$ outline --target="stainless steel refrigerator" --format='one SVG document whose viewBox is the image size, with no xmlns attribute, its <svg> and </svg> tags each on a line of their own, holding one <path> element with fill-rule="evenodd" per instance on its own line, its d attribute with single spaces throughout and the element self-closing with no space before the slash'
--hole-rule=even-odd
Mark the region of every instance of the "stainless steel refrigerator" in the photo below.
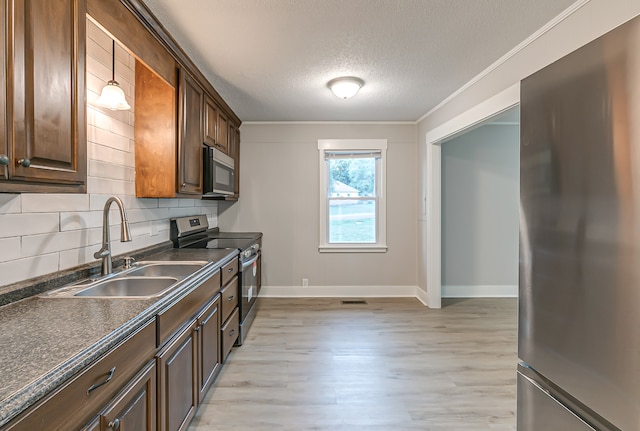
<svg viewBox="0 0 640 431">
<path fill-rule="evenodd" d="M 523 80 L 521 86 L 521 175 L 519 329 L 518 401 L 517 420 L 519 431 L 640 430 L 640 16 Z"/>
</svg>

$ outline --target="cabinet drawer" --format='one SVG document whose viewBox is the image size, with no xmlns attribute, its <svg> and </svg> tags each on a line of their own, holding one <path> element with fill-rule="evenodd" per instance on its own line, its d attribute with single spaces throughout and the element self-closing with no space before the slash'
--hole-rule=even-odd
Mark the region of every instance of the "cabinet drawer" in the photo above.
<svg viewBox="0 0 640 431">
<path fill-rule="evenodd" d="M 236 307 L 232 314 L 221 329 L 222 341 L 222 360 L 224 361 L 231 350 L 239 334 L 239 311 Z"/>
<path fill-rule="evenodd" d="M 234 258 L 232 261 L 223 266 L 221 270 L 222 278 L 221 285 L 224 286 L 238 273 L 238 259 Z"/>
<path fill-rule="evenodd" d="M 165 343 L 169 338 L 173 334 L 202 308 L 212 298 L 219 292 L 220 284 L 220 274 L 217 270 L 213 275 L 185 297 L 168 309 L 160 313 L 157 317 L 157 345 L 158 347 Z"/>
<path fill-rule="evenodd" d="M 223 322 L 227 320 L 233 311 L 238 305 L 238 279 L 236 276 L 232 281 L 221 290 L 221 318 Z"/>
<path fill-rule="evenodd" d="M 28 411 L 23 417 L 15 421 L 8 429 L 12 431 L 25 430 L 62 430 L 77 429 L 88 422 L 140 369 L 155 353 L 155 321 L 150 321 L 147 325 L 140 329 L 103 357 L 83 371 L 60 389 Z"/>
</svg>

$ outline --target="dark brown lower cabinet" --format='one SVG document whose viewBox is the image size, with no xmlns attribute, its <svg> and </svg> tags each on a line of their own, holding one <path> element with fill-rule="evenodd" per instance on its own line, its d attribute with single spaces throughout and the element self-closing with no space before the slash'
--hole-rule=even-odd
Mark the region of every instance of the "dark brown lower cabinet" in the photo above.
<svg viewBox="0 0 640 431">
<path fill-rule="evenodd" d="M 159 426 L 158 431 L 177 431 L 186 429 L 196 410 L 198 402 L 197 361 L 197 331 L 200 327 L 194 318 L 158 355 L 157 359 L 158 367 Z"/>
<path fill-rule="evenodd" d="M 105 408 L 101 414 L 90 423 L 84 430 L 88 431 L 156 431 L 157 410 L 156 389 L 156 363 L 155 359 L 147 364 L 117 396 Z"/>
<path fill-rule="evenodd" d="M 220 296 L 216 296 L 218 297 L 208 305 L 198 318 L 199 329 L 198 334 L 199 356 L 198 354 L 199 388 L 199 402 L 201 402 L 207 390 L 212 383 L 220 367 Z"/>
</svg>

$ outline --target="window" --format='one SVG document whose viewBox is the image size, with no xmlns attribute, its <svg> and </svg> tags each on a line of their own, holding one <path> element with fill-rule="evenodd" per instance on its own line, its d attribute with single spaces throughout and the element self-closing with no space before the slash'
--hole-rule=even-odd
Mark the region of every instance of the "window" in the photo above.
<svg viewBox="0 0 640 431">
<path fill-rule="evenodd" d="M 324 252 L 383 252 L 387 251 L 386 240 L 386 200 L 385 172 L 387 140 L 369 139 L 365 140 L 318 140 L 320 168 L 320 239 L 319 251 Z"/>
</svg>

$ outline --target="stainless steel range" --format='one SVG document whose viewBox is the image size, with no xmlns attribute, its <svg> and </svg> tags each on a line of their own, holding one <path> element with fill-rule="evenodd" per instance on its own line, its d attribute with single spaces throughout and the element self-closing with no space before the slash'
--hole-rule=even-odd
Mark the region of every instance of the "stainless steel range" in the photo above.
<svg viewBox="0 0 640 431">
<path fill-rule="evenodd" d="M 171 219 L 170 228 L 170 236 L 175 248 L 193 248 L 224 249 L 235 248 L 240 251 L 239 257 L 238 286 L 240 322 L 240 333 L 235 345 L 242 345 L 253 322 L 257 311 L 255 306 L 261 287 L 260 271 L 261 267 L 261 250 L 262 232 L 220 232 L 218 228 L 209 228 L 207 218 L 204 214 L 195 216 L 185 217 Z"/>
</svg>

